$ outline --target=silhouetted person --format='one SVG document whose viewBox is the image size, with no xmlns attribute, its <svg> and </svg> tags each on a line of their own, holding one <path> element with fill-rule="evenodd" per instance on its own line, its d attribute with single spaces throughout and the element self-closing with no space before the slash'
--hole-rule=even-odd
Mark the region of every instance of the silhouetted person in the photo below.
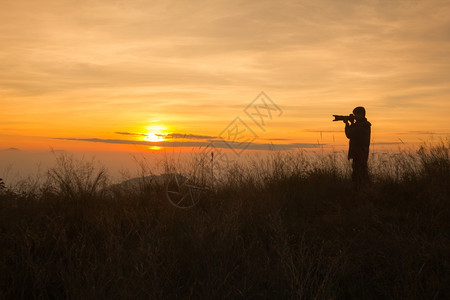
<svg viewBox="0 0 450 300">
<path fill-rule="evenodd" d="M 344 120 L 345 125 L 345 134 L 350 141 L 349 142 L 348 160 L 352 159 L 352 180 L 355 188 L 358 190 L 369 181 L 368 165 L 369 149 L 371 133 L 371 124 L 365 117 L 366 112 L 364 107 L 357 107 L 353 110 L 354 120 Z"/>
</svg>

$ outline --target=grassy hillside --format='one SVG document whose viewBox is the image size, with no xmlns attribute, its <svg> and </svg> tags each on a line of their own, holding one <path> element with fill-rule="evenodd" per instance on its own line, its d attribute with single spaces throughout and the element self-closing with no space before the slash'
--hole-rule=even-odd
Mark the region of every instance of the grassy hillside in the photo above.
<svg viewBox="0 0 450 300">
<path fill-rule="evenodd" d="M 58 157 L 58 165 L 50 171 L 43 183 L 29 185 L 20 190 L 0 185 L 0 299 L 31 298 L 143 298 L 150 299 L 173 298 L 216 298 L 327 299 L 441 299 L 450 297 L 450 199 L 449 195 L 450 179 L 449 144 L 442 143 L 391 156 L 371 157 L 372 184 L 363 191 L 353 191 L 344 157 L 331 155 L 312 160 L 302 153 L 280 153 L 245 166 L 233 165 L 213 188 L 205 192 L 199 204 L 190 210 L 177 209 L 166 201 L 163 186 L 150 180 L 132 188 L 123 185 L 123 191 L 106 191 L 107 180 L 106 171 L 92 163 L 75 161 L 69 157 Z"/>
</svg>

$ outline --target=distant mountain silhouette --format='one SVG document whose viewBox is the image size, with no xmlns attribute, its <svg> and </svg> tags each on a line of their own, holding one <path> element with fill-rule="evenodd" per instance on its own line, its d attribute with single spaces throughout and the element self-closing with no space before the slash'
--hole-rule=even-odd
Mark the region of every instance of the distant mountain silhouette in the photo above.
<svg viewBox="0 0 450 300">
<path fill-rule="evenodd" d="M 139 186 L 143 184 L 155 183 L 156 184 L 164 184 L 164 183 L 169 177 L 174 175 L 174 173 L 163 173 L 165 174 L 156 175 L 152 175 L 141 177 L 137 177 L 133 178 L 120 182 L 121 183 L 111 185 L 111 187 L 120 186 L 126 186 L 128 187 Z"/>
<path fill-rule="evenodd" d="M 165 173 L 158 175 L 152 175 L 141 177 L 137 177 L 126 180 L 119 183 L 110 185 L 106 190 L 116 196 L 122 195 L 128 191 L 142 191 L 151 187 L 163 187 L 167 181 L 175 175 L 175 173 Z M 184 182 L 188 179 L 186 177 L 180 174 L 176 174 L 179 181 L 180 179 L 180 183 Z"/>
</svg>

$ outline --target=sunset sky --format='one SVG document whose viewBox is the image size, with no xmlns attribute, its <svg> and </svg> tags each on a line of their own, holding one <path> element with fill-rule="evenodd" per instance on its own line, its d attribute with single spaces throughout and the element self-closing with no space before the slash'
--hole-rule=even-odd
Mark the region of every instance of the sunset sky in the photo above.
<svg viewBox="0 0 450 300">
<path fill-rule="evenodd" d="M 432 138 L 448 137 L 450 132 L 450 2 L 438 0 L 421 1 L 369 0 L 355 1 L 317 0 L 275 1 L 206 1 L 86 0 L 76 1 L 54 0 L 1 0 L 0 8 L 0 149 L 42 150 L 57 149 L 84 151 L 159 151 L 166 146 L 185 146 L 189 148 L 207 145 L 211 140 L 228 139 L 227 130 L 237 120 L 246 126 L 247 133 L 255 133 L 250 149 L 284 146 L 288 148 L 346 145 L 342 122 L 332 122 L 332 114 L 349 114 L 355 106 L 365 106 L 372 129 L 372 145 L 394 145 L 401 142 L 415 143 Z M 244 110 L 262 92 L 268 108 L 264 126 L 258 126 Z"/>
</svg>

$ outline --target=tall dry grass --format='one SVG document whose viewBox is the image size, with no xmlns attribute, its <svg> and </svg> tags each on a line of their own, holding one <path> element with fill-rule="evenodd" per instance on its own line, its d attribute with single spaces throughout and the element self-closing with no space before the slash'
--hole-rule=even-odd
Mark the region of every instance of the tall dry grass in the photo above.
<svg viewBox="0 0 450 300">
<path fill-rule="evenodd" d="M 40 186 L 23 193 L 9 188 L 7 183 L 0 188 L 0 299 L 45 298 L 205 298 L 362 299 L 444 299 L 450 296 L 448 288 L 450 259 L 449 144 L 443 142 L 438 145 L 426 145 L 417 150 L 402 151 L 396 155 L 371 157 L 372 185 L 362 191 L 354 192 L 349 177 L 350 169 L 343 153 L 314 157 L 305 152 L 276 153 L 266 158 L 229 166 L 205 193 L 199 205 L 189 210 L 177 210 L 166 201 L 163 187 L 151 182 L 112 196 L 104 192 L 108 177 L 101 166 L 67 157 L 61 158 Z M 207 183 L 212 180 L 207 170 L 209 163 L 197 157 L 193 167 L 167 164 L 168 170 L 202 178 Z M 143 164 L 142 178 L 148 178 L 149 172 Z"/>
</svg>

